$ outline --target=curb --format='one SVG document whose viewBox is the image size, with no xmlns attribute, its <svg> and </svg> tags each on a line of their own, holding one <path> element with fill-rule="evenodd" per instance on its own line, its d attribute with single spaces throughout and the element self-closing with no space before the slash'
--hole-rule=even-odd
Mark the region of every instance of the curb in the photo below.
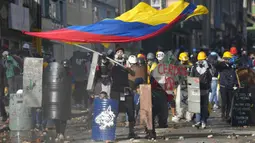
<svg viewBox="0 0 255 143">
<path fill-rule="evenodd" d="M 242 136 L 252 136 L 253 133 L 236 133 L 238 134 L 234 133 L 193 133 L 189 134 L 187 133 L 181 134 L 182 133 L 178 134 L 172 134 L 162 135 L 158 135 L 157 138 L 162 138 L 160 139 L 168 137 L 170 139 L 179 139 L 181 136 L 185 138 L 208 138 L 209 134 L 210 135 L 214 136 L 211 138 L 218 137 L 226 136 L 231 136 L 235 134 L 235 135 Z"/>
</svg>

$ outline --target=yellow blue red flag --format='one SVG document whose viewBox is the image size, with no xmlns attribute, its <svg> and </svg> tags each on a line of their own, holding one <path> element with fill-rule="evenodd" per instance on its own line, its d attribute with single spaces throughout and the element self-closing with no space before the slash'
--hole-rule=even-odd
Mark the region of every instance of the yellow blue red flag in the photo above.
<svg viewBox="0 0 255 143">
<path fill-rule="evenodd" d="M 45 32 L 24 32 L 25 34 L 38 37 L 66 42 L 73 43 L 112 43 L 131 42 L 143 40 L 157 35 L 167 30 L 177 23 L 181 21 L 196 15 L 208 14 L 207 8 L 203 6 L 190 3 L 181 0 L 171 4 L 170 6 L 166 8 L 161 10 L 157 10 L 153 8 L 149 5 L 143 2 L 139 3 L 137 6 L 132 9 L 113 19 L 106 19 L 96 23 L 84 26 L 70 26 L 62 29 Z"/>
</svg>

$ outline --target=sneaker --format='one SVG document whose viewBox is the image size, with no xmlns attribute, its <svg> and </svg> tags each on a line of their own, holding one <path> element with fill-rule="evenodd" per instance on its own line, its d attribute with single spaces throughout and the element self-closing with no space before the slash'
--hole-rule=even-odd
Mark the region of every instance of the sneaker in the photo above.
<svg viewBox="0 0 255 143">
<path fill-rule="evenodd" d="M 197 122 L 196 124 L 192 125 L 192 127 L 196 127 L 199 128 L 201 124 L 201 122 Z"/>
<path fill-rule="evenodd" d="M 213 108 L 214 110 L 219 109 L 219 106 L 218 105 L 214 104 Z"/>
<path fill-rule="evenodd" d="M 129 122 L 125 122 L 125 127 L 129 127 Z"/>
<path fill-rule="evenodd" d="M 173 116 L 172 119 L 173 122 L 178 123 L 180 119 L 176 116 Z"/>
<path fill-rule="evenodd" d="M 206 127 L 206 123 L 202 123 L 202 129 L 205 129 Z"/>
</svg>

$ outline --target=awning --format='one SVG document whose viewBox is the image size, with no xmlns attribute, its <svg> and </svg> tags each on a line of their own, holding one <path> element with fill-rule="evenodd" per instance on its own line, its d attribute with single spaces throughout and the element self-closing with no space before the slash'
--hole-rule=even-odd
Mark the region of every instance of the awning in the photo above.
<svg viewBox="0 0 255 143">
<path fill-rule="evenodd" d="M 150 38 L 155 36 L 169 29 L 179 22 L 185 19 L 198 15 L 207 14 L 208 12 L 207 8 L 203 6 L 190 3 L 184 1 L 184 0 L 180 0 L 173 3 L 167 8 L 161 10 L 157 10 L 153 8 L 149 5 L 143 2 L 140 3 L 135 7 L 127 12 L 124 13 L 120 16 L 114 19 L 106 19 L 101 21 L 94 24 L 83 26 L 72 26 L 62 29 L 45 32 L 25 32 L 25 34 L 37 37 L 64 42 L 75 43 L 110 43 L 133 42 L 138 41 Z"/>
</svg>

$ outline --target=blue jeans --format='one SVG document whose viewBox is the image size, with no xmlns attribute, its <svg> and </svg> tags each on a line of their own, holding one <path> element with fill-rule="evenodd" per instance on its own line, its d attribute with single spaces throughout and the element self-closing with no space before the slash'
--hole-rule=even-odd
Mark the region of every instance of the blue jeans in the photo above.
<svg viewBox="0 0 255 143">
<path fill-rule="evenodd" d="M 218 80 L 212 80 L 211 85 L 211 95 L 209 101 L 211 103 L 215 102 L 214 103 L 214 104 L 218 105 L 217 89 Z"/>
<path fill-rule="evenodd" d="M 208 123 L 207 122 L 208 116 L 209 115 L 208 106 L 209 103 L 208 98 L 208 94 L 206 95 L 201 95 L 201 99 L 200 104 L 201 108 L 201 112 L 196 114 L 196 122 Z"/>
</svg>

